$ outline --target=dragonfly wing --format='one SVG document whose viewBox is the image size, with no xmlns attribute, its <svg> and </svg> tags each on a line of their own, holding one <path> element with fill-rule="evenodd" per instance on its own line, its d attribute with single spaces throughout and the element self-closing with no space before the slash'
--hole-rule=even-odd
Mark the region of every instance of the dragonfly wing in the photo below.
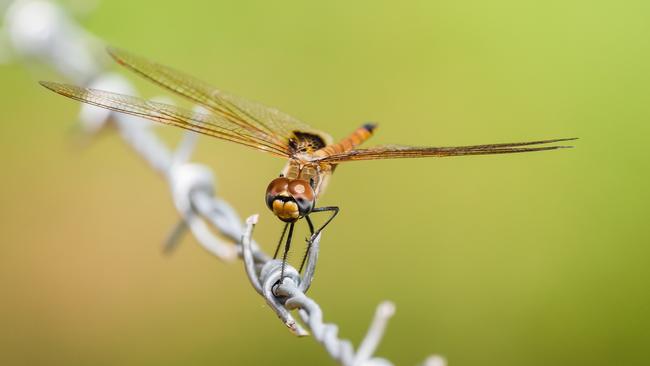
<svg viewBox="0 0 650 366">
<path fill-rule="evenodd" d="M 273 108 L 229 94 L 189 75 L 122 50 L 109 47 L 108 51 L 116 61 L 148 79 L 178 94 L 204 106 L 224 118 L 244 128 L 266 136 L 268 140 L 280 144 L 288 145 L 292 139 L 297 142 L 296 132 L 318 136 L 325 145 L 333 143 L 330 136 L 307 125 L 296 118 Z"/>
<path fill-rule="evenodd" d="M 93 105 L 111 110 L 141 117 L 158 122 L 176 126 L 211 136 L 241 144 L 284 157 L 290 156 L 287 145 L 267 140 L 266 135 L 243 127 L 219 115 L 196 112 L 162 103 L 155 102 L 120 94 L 63 84 L 48 82 L 41 82 L 42 85 L 49 89 L 67 97 Z"/>
<path fill-rule="evenodd" d="M 574 140 L 577 138 L 566 138 L 562 139 L 557 139 L 512 143 L 481 145 L 450 147 L 421 147 L 394 145 L 383 145 L 365 149 L 357 149 L 342 153 L 330 155 L 317 160 L 318 162 L 331 163 L 340 163 L 350 161 L 403 158 L 434 157 L 460 156 L 467 155 L 479 155 L 517 153 L 550 150 L 562 148 L 568 148 L 573 146 L 551 145 L 548 144 L 559 142 Z"/>
</svg>

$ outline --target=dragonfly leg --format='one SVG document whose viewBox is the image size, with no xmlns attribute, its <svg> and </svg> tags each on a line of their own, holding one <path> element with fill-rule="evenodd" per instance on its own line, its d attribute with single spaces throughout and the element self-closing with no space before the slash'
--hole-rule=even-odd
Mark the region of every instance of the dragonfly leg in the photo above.
<svg viewBox="0 0 650 366">
<path fill-rule="evenodd" d="M 300 268 L 299 269 L 299 273 L 301 273 L 305 263 L 306 259 L 308 256 L 311 248 L 312 242 L 311 237 L 313 237 L 314 233 L 314 226 L 311 220 L 308 215 L 305 218 L 309 227 L 310 233 L 310 238 L 306 239 L 307 245 L 306 251 L 301 262 Z"/>
<path fill-rule="evenodd" d="M 287 258 L 288 253 L 290 248 L 291 241 L 292 239 L 294 226 L 295 222 L 291 222 L 290 224 L 289 222 L 289 230 L 283 256 L 281 269 L 280 284 L 281 284 L 284 278 L 284 274 Z"/>
<path fill-rule="evenodd" d="M 310 240 L 311 241 L 336 217 L 339 212 L 339 207 L 333 206 L 326 206 L 322 207 L 314 208 L 311 212 L 311 213 L 318 212 L 332 212 L 332 214 L 326 221 L 316 232 L 312 234 L 312 236 Z"/>
<path fill-rule="evenodd" d="M 286 223 L 283 229 L 280 240 L 279 240 L 278 244 L 274 253 L 273 259 L 276 259 L 279 252 L 279 250 L 284 240 L 285 234 L 286 234 L 289 223 Z"/>
<path fill-rule="evenodd" d="M 313 241 L 318 235 L 336 216 L 339 212 L 339 207 L 333 206 L 326 206 L 324 207 L 314 208 L 310 214 L 316 212 L 332 212 L 332 214 L 322 226 L 318 230 L 314 231 L 314 227 L 309 216 L 305 216 L 310 230 L 311 236 L 307 241 L 307 249 L 300 266 L 299 273 L 302 272 L 307 256 L 308 257 Z"/>
</svg>

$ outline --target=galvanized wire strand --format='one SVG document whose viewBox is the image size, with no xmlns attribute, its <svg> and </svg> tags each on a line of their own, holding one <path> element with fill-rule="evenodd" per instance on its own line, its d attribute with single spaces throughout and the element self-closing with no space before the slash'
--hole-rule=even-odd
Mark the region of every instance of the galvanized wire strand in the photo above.
<svg viewBox="0 0 650 366">
<path fill-rule="evenodd" d="M 243 259 L 245 270 L 252 285 L 286 326 L 296 335 L 306 336 L 309 330 L 330 356 L 342 365 L 392 365 L 387 359 L 372 357 L 381 339 L 389 318 L 394 314 L 395 306 L 390 302 L 384 302 L 379 305 L 365 338 L 356 351 L 350 341 L 338 338 L 338 325 L 323 322 L 323 313 L 317 302 L 305 295 L 311 284 L 318 256 L 321 234 L 314 238 L 303 277 L 290 265 L 285 268 L 285 278 L 280 285 L 281 261 L 271 259 L 251 237 L 258 215 L 251 216 L 244 225 L 232 206 L 216 195 L 216 180 L 210 168 L 202 164 L 189 162 L 197 139 L 195 134 L 188 132 L 174 152 L 157 137 L 154 124 L 137 117 L 113 112 L 83 104 L 79 118 L 83 129 L 91 135 L 110 125 L 115 126 L 124 141 L 168 182 L 173 202 L 182 219 L 171 231 L 164 248 L 170 252 L 188 229 L 206 251 L 225 261 L 232 261 L 237 258 Z M 104 55 L 99 54 L 98 41 L 74 22 L 63 8 L 51 1 L 39 0 L 16 0 L 7 7 L 2 33 L 9 45 L 0 49 L 0 61 L 12 57 L 25 61 L 35 61 L 49 65 L 65 77 L 88 87 L 126 94 L 135 95 L 136 91 L 128 81 L 120 75 L 105 71 L 103 65 Z M 429 366 L 444 366 L 444 359 L 432 355 L 423 364 Z M 297 310 L 302 324 L 294 319 L 291 310 Z M 8 55 L 9 48 L 14 55 Z M 213 228 L 220 234 L 214 234 Z"/>
<path fill-rule="evenodd" d="M 351 341 L 338 338 L 338 325 L 324 322 L 321 308 L 314 300 L 305 295 L 305 277 L 312 278 L 308 275 L 301 278 L 295 268 L 287 265 L 285 269 L 286 278 L 278 285 L 280 279 L 282 263 L 278 260 L 269 260 L 258 273 L 254 269 L 250 244 L 252 240 L 253 228 L 257 221 L 257 215 L 247 218 L 247 227 L 242 239 L 245 267 L 250 280 L 256 290 L 265 297 L 268 304 L 275 309 L 282 321 L 297 335 L 306 335 L 306 331 L 291 317 L 290 310 L 297 310 L 305 326 L 309 329 L 316 340 L 321 343 L 333 359 L 346 366 L 373 365 L 392 365 L 387 359 L 372 357 L 382 337 L 389 319 L 395 313 L 395 307 L 393 303 L 387 301 L 380 304 L 377 309 L 370 327 L 359 349 L 355 351 Z M 314 269 L 320 241 L 320 236 L 313 241 L 311 254 L 307 260 L 307 272 Z"/>
</svg>

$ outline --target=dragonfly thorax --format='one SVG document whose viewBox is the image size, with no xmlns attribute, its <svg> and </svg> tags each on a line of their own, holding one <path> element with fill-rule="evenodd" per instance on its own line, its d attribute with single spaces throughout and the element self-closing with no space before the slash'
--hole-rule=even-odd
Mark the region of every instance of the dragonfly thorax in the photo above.
<svg viewBox="0 0 650 366">
<path fill-rule="evenodd" d="M 327 180 L 332 171 L 332 165 L 315 163 L 306 159 L 298 158 L 294 158 L 289 160 L 282 171 L 281 177 L 285 177 L 291 180 L 302 180 L 308 182 L 311 186 L 314 193 L 314 197 L 317 198 L 322 194 L 326 186 Z"/>
<path fill-rule="evenodd" d="M 281 220 L 287 222 L 294 222 L 310 213 L 315 205 L 315 195 L 312 185 L 308 181 L 301 179 L 291 179 L 284 177 L 280 177 L 271 181 L 266 191 L 266 203 L 268 208 Z"/>
</svg>

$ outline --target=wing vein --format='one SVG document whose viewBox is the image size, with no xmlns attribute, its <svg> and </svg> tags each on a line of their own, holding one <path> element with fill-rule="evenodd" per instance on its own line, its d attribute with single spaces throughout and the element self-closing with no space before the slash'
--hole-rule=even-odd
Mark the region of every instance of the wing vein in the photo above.
<svg viewBox="0 0 650 366">
<path fill-rule="evenodd" d="M 382 145 L 365 149 L 354 149 L 347 152 L 334 154 L 318 159 L 315 161 L 326 163 L 340 163 L 350 161 L 404 158 L 433 157 L 463 156 L 466 155 L 482 155 L 497 154 L 530 152 L 552 150 L 572 147 L 573 146 L 555 145 L 548 145 L 554 143 L 574 140 L 577 138 L 563 138 L 559 139 L 542 140 L 525 142 L 479 145 L 451 147 L 425 147 L 394 145 Z"/>
</svg>

